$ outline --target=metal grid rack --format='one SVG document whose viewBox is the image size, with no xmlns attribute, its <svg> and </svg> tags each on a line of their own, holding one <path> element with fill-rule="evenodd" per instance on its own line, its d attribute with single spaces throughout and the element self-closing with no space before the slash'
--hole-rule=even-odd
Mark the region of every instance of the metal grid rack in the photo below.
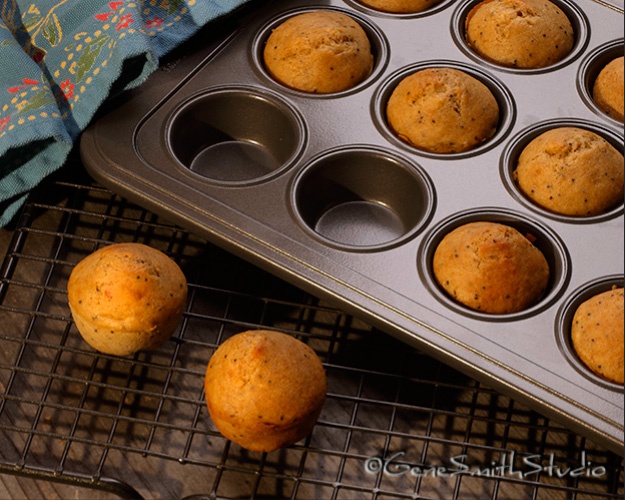
<svg viewBox="0 0 625 500">
<path fill-rule="evenodd" d="M 46 184 L 30 200 L 15 230 L 0 275 L 0 438 L 0 472 L 87 486 L 127 498 L 153 498 L 155 483 L 161 498 L 424 499 L 558 499 L 623 498 L 623 459 L 614 454 L 408 346 L 149 213 L 88 180 L 78 164 L 72 172 Z M 306 440 L 270 454 L 250 453 L 222 438 L 210 421 L 202 394 L 204 369 L 211 354 L 222 341 L 238 331 L 267 327 L 290 333 L 314 347 L 327 371 L 329 390 L 327 401 L 316 428 Z M 119 241 L 139 241 L 161 249 L 178 261 L 189 280 L 189 298 L 183 321 L 171 340 L 159 350 L 122 359 L 97 353 L 81 341 L 66 304 L 66 282 L 74 264 L 100 246 Z"/>
</svg>

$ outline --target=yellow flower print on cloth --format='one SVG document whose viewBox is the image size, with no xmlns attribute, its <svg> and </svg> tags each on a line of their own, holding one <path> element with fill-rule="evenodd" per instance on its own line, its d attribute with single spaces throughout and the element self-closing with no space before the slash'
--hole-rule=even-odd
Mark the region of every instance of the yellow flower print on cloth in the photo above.
<svg viewBox="0 0 625 500">
<path fill-rule="evenodd" d="M 0 226 L 6 225 L 20 208 L 28 192 L 47 176 L 62 166 L 79 135 L 89 123 L 97 110 L 111 94 L 140 85 L 158 66 L 158 61 L 163 55 L 189 38 L 201 27 L 244 4 L 249 0 L 119 0 L 109 2 L 97 0 L 0 0 Z"/>
</svg>

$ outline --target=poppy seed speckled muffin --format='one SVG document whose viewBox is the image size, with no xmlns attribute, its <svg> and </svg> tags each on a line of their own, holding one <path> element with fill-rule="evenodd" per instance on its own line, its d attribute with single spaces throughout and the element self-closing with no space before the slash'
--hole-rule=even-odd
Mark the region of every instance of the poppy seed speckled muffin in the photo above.
<svg viewBox="0 0 625 500">
<path fill-rule="evenodd" d="M 477 4 L 467 15 L 465 23 L 466 40 L 468 44 L 477 54 L 494 63 L 508 67 L 524 69 L 532 69 L 541 68 L 555 64 L 567 56 L 572 50 L 575 39 L 574 30 L 569 18 L 557 5 L 547 0 L 485 0 Z"/>
<path fill-rule="evenodd" d="M 440 3 L 443 0 L 359 0 L 361 4 L 379 11 L 400 14 L 407 14 L 423 12 Z"/>
<path fill-rule="evenodd" d="M 121 356 L 126 356 L 142 350 L 155 350 L 169 338 L 177 327 L 182 317 L 187 295 L 187 282 L 184 274 L 177 264 L 163 252 L 143 244 L 129 242 L 109 245 L 101 248 L 82 259 L 72 270 L 67 284 L 68 302 L 75 324 L 84 340 L 93 348 L 104 353 Z"/>
<path fill-rule="evenodd" d="M 476 78 L 458 69 L 442 67 L 422 69 L 402 79 L 391 94 L 386 107 L 387 120 L 391 128 L 400 139 L 419 149 L 430 152 L 444 154 L 464 152 L 470 150 L 493 137 L 496 132 L 499 121 L 499 105 L 493 94 L 487 86 Z"/>
<path fill-rule="evenodd" d="M 514 228 L 504 224 L 484 221 L 466 223 L 454 229 L 443 237 L 436 249 L 433 258 L 433 272 L 437 282 L 456 301 L 476 311 L 492 314 L 507 314 L 522 311 L 536 304 L 542 297 L 547 287 L 550 275 L 548 262 L 540 250 L 524 235 Z"/>
<path fill-rule="evenodd" d="M 521 152 L 513 176 L 522 192 L 531 200 L 541 207 L 558 214 L 575 217 L 600 215 L 622 203 L 624 194 L 624 159 L 622 154 L 604 138 L 592 131 L 576 127 L 557 127 L 541 134 L 530 142 Z"/>
<path fill-rule="evenodd" d="M 372 70 L 374 61 L 370 41 L 365 31 L 355 19 L 341 12 L 319 10 L 300 14 L 290 17 L 274 29 L 269 36 L 264 47 L 263 58 L 266 69 L 275 80 L 286 86 L 303 92 L 324 94 L 344 91 L 352 88 L 367 78 Z"/>
<path fill-rule="evenodd" d="M 609 116 L 622 122 L 624 119 L 624 57 L 622 56 L 612 60 L 600 71 L 593 85 L 593 99 L 597 106 L 605 112 Z"/>
<path fill-rule="evenodd" d="M 326 398 L 327 385 L 325 372 L 319 357 L 308 345 L 285 333 L 267 330 L 250 330 L 235 335 L 224 342 L 212 355 L 207 367 L 204 382 L 207 406 L 213 423 L 225 437 L 252 451 L 270 452 L 297 442 L 311 432 L 318 418 Z"/>
<path fill-rule="evenodd" d="M 579 306 L 574 315 L 571 327 L 571 338 L 574 349 L 581 360 L 592 372 L 607 380 L 620 384 L 624 384 L 624 293 L 623 288 L 615 288 L 609 291 L 597 294 L 584 302 Z"/>
</svg>

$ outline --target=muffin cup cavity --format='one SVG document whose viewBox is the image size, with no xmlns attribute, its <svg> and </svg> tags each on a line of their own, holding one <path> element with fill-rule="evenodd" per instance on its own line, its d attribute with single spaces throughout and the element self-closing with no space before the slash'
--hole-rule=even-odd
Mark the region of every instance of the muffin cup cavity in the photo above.
<svg viewBox="0 0 625 500">
<path fill-rule="evenodd" d="M 471 0 L 471 1 L 459 4 L 452 14 L 451 21 L 451 34 L 455 43 L 462 52 L 475 61 L 483 65 L 499 71 L 524 74 L 541 73 L 552 71 L 567 65 L 579 57 L 586 47 L 589 39 L 589 23 L 587 17 L 579 7 L 569 0 L 549 0 L 564 12 L 570 21 L 574 34 L 574 40 L 573 45 L 569 53 L 559 61 L 551 65 L 539 68 L 518 68 L 506 66 L 489 60 L 477 53 L 467 42 L 465 25 L 469 12 L 483 0 Z"/>
<path fill-rule="evenodd" d="M 389 76 L 376 91 L 373 100 L 373 109 L 372 113 L 376 126 L 382 135 L 392 144 L 413 153 L 426 157 L 450 160 L 457 159 L 462 159 L 478 155 L 487 151 L 499 144 L 508 133 L 514 123 L 516 115 L 516 108 L 514 99 L 508 88 L 499 80 L 475 67 L 454 61 L 446 60 L 433 60 L 413 64 L 402 68 Z M 479 81 L 489 89 L 497 102 L 499 110 L 499 120 L 495 134 L 489 139 L 467 151 L 452 153 L 438 153 L 418 148 L 399 137 L 388 122 L 386 110 L 389 99 L 400 82 L 409 76 L 419 71 L 434 68 L 448 68 L 463 72 Z"/>
<path fill-rule="evenodd" d="M 419 250 L 417 264 L 422 281 L 433 296 L 449 309 L 461 315 L 478 320 L 495 322 L 520 320 L 537 314 L 548 308 L 561 293 L 569 281 L 570 269 L 569 255 L 564 244 L 554 231 L 541 223 L 516 212 L 498 208 L 484 207 L 452 215 L 439 223 L 426 235 Z M 549 266 L 550 275 L 547 287 L 541 299 L 534 305 L 524 310 L 507 314 L 494 314 L 477 311 L 453 299 L 438 283 L 433 271 L 433 258 L 439 244 L 446 235 L 455 229 L 472 222 L 491 222 L 507 225 L 517 230 L 524 235 L 531 235 L 535 246 L 542 252 Z"/>
<path fill-rule="evenodd" d="M 587 379 L 600 386 L 622 393 L 624 389 L 623 385 L 605 379 L 592 372 L 579 358 L 572 344 L 571 336 L 572 324 L 576 311 L 582 303 L 600 293 L 606 292 L 614 288 L 621 288 L 625 285 L 623 275 L 609 275 L 592 280 L 572 291 L 558 311 L 555 322 L 555 329 L 556 341 L 563 356 L 574 369 Z"/>
<path fill-rule="evenodd" d="M 525 148 L 533 139 L 550 130 L 561 127 L 574 127 L 588 130 L 602 137 L 623 154 L 624 150 L 623 139 L 613 131 L 601 125 L 578 119 L 553 119 L 536 124 L 521 131 L 509 141 L 502 153 L 500 161 L 500 171 L 502 180 L 510 195 L 527 208 L 543 216 L 562 222 L 577 224 L 590 224 L 614 218 L 623 214 L 623 202 L 602 214 L 587 216 L 572 216 L 555 213 L 537 204 L 523 193 L 514 177 L 514 171 L 517 165 L 519 157 Z"/>
<path fill-rule="evenodd" d="M 613 125 L 617 125 L 622 131 L 623 123 L 607 114 L 604 110 L 599 107 L 595 101 L 593 95 L 593 87 L 598 75 L 605 66 L 617 57 L 622 57 L 625 49 L 624 39 L 620 39 L 609 42 L 597 47 L 589 53 L 581 62 L 578 70 L 577 79 L 577 87 L 580 97 L 587 107 L 609 123 Z"/>
<path fill-rule="evenodd" d="M 254 65 L 258 73 L 266 83 L 275 87 L 281 92 L 291 93 L 303 97 L 321 99 L 339 97 L 358 92 L 375 80 L 388 64 L 389 50 L 389 44 L 382 30 L 365 17 L 353 12 L 334 7 L 320 6 L 289 10 L 274 18 L 260 28 L 253 39 L 251 52 Z M 355 20 L 365 32 L 370 43 L 373 60 L 373 66 L 369 75 L 362 81 L 348 89 L 331 93 L 320 93 L 308 92 L 289 87 L 278 81 L 270 74 L 266 67 L 263 54 L 266 43 L 273 30 L 289 19 L 300 14 L 319 12 L 336 12 L 344 14 Z"/>
<path fill-rule="evenodd" d="M 170 152 L 182 166 L 205 179 L 227 184 L 237 184 L 263 181 L 275 175 L 295 162 L 303 149 L 306 136 L 304 123 L 298 112 L 278 97 L 257 89 L 241 88 L 216 88 L 190 98 L 177 108 L 167 124 L 167 142 Z"/>
<path fill-rule="evenodd" d="M 352 251 L 375 251 L 397 245 L 415 235 L 429 220 L 434 208 L 434 190 L 431 181 L 418 166 L 394 154 L 376 148 L 355 146 L 326 152 L 312 160 L 296 177 L 292 191 L 292 202 L 297 216 L 305 230 L 328 245 Z"/>
</svg>

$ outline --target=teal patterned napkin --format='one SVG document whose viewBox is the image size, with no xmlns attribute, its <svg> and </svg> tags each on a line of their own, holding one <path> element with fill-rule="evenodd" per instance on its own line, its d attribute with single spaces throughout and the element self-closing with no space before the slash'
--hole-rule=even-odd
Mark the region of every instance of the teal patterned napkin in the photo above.
<svg viewBox="0 0 625 500">
<path fill-rule="evenodd" d="M 161 57 L 187 39 L 208 22 L 230 12 L 249 0 L 120 0 L 116 1 L 88 0 L 0 0 L 0 226 L 5 226 L 20 208 L 28 192 L 44 178 L 62 166 L 80 133 L 88 124 L 101 104 L 114 93 L 140 85 L 155 68 Z"/>
</svg>

